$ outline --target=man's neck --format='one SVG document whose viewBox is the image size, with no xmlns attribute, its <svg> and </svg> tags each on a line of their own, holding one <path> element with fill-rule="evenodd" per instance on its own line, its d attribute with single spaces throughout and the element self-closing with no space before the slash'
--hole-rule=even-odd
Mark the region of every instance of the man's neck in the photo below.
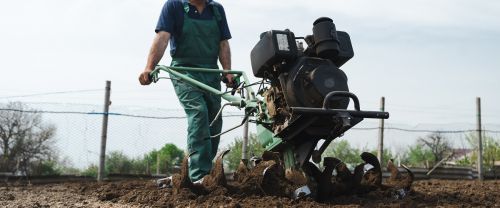
<svg viewBox="0 0 500 208">
<path fill-rule="evenodd" d="M 189 3 L 198 8 L 202 7 L 203 9 L 205 6 L 207 1 L 205 0 L 189 0 Z"/>
</svg>

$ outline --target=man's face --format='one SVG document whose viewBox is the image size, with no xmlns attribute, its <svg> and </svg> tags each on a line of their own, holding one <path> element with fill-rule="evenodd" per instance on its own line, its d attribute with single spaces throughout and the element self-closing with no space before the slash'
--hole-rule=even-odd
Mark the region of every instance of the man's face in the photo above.
<svg viewBox="0 0 500 208">
<path fill-rule="evenodd" d="M 206 0 L 189 0 L 190 3 L 195 4 L 200 4 L 208 1 Z"/>
</svg>

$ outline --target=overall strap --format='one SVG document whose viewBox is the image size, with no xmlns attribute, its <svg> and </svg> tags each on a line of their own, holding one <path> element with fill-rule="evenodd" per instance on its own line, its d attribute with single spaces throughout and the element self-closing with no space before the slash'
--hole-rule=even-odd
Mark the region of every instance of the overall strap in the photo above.
<svg viewBox="0 0 500 208">
<path fill-rule="evenodd" d="M 213 1 L 208 4 L 212 7 L 212 8 L 214 16 L 218 23 L 221 21 L 222 21 L 222 17 L 220 12 L 219 10 Z"/>
</svg>

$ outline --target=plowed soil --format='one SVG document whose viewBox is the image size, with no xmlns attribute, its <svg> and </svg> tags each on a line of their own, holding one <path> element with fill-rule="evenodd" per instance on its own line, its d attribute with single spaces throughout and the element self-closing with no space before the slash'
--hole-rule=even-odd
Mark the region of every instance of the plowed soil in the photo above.
<svg viewBox="0 0 500 208">
<path fill-rule="evenodd" d="M 0 187 L 0 207 L 426 207 L 433 206 L 456 207 L 500 207 L 500 181 L 461 181 L 439 180 L 415 181 L 411 194 L 402 200 L 394 199 L 381 192 L 372 192 L 366 195 L 359 196 L 355 195 L 337 197 L 325 203 L 319 203 L 309 199 L 294 200 L 284 197 L 275 197 L 259 195 L 242 195 L 227 193 L 213 192 L 206 195 L 196 195 L 186 190 L 174 195 L 171 189 L 158 189 L 152 180 L 135 180 L 129 181 L 94 183 L 72 183 L 25 186 L 6 186 Z"/>
</svg>

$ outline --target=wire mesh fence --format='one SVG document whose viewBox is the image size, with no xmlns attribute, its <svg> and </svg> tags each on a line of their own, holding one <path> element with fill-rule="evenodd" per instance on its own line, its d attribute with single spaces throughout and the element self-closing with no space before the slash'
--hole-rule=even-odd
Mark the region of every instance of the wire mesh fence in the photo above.
<svg viewBox="0 0 500 208">
<path fill-rule="evenodd" d="M 175 109 L 161 109 L 134 107 L 126 107 L 112 106 L 109 115 L 107 141 L 107 155 L 116 157 L 111 159 L 120 159 L 119 163 L 145 160 L 147 154 L 160 149 L 168 143 L 174 144 L 182 150 L 186 147 L 187 123 L 183 110 Z M 53 144 L 52 153 L 49 159 L 55 159 L 74 170 L 84 171 L 90 168 L 94 168 L 99 162 L 99 157 L 101 141 L 102 119 L 102 106 L 96 105 L 66 104 L 40 103 L 29 103 L 24 109 L 0 108 L 0 115 L 7 113 L 14 113 L 28 115 L 41 115 L 44 123 L 55 126 L 56 130 L 52 138 Z M 224 113 L 225 129 L 241 122 L 241 113 L 235 112 Z M 6 149 L 12 150 L 16 146 L 14 140 L 19 139 L 14 137 L 10 141 L 10 145 L 1 145 L 2 158 L 7 158 Z M 222 136 L 223 145 L 227 144 L 234 137 L 241 136 L 241 132 L 234 131 Z M 144 170 L 138 173 L 157 172 L 153 169 L 156 164 L 149 164 L 151 169 L 140 168 Z M 26 174 L 15 170 L 6 170 L 4 166 L 2 172 L 11 172 L 15 174 Z M 156 161 L 156 158 L 151 158 L 149 162 Z M 9 125 L 1 124 L 7 129 Z"/>
<path fill-rule="evenodd" d="M 186 146 L 187 123 L 183 109 L 170 109 L 118 106 L 112 105 L 110 108 L 107 138 L 107 159 L 112 164 L 107 166 L 109 173 L 140 174 L 162 173 L 174 171 L 176 164 L 180 160 L 180 156 L 173 158 L 158 152 L 168 143 L 175 144 L 182 152 Z M 37 114 L 41 116 L 43 123 L 55 126 L 55 132 L 52 137 L 53 147 L 50 156 L 31 155 L 29 161 L 38 164 L 38 169 L 57 169 L 57 172 L 28 170 L 19 168 L 26 159 L 16 159 L 9 168 L 3 163 L 0 172 L 12 174 L 82 174 L 95 175 L 99 161 L 102 121 L 102 106 L 96 105 L 49 103 L 26 103 L 27 108 L 21 109 L 8 108 L 7 103 L 3 103 L 0 109 L 0 115 L 7 113 Z M 473 136 L 477 135 L 474 123 L 422 124 L 415 126 L 393 123 L 387 119 L 384 131 L 385 147 L 391 156 L 403 162 L 408 162 L 409 150 L 419 145 L 419 139 L 435 134 L 441 135 L 447 139 L 453 151 L 454 159 L 449 161 L 449 165 L 460 160 L 465 163 L 459 165 L 473 166 L 475 147 Z M 368 120 L 361 123 L 343 135 L 338 141 L 348 141 L 351 147 L 364 150 L 376 150 L 379 129 L 377 120 Z M 500 125 L 484 124 L 484 135 L 490 139 L 484 142 L 496 142 L 497 147 L 500 137 Z M 243 112 L 224 112 L 224 130 L 241 123 Z M 242 137 L 242 130 L 238 129 L 222 136 L 220 149 L 225 148 L 237 137 Z M 0 157 L 5 161 L 8 156 L 12 158 L 8 151 L 12 152 L 14 143 L 12 139 L 10 144 L 2 144 Z M 491 164 L 495 165 L 495 161 L 499 159 L 500 150 L 493 150 L 498 152 L 486 152 L 494 158 Z M 424 162 L 414 166 L 433 166 Z M 8 124 L 2 123 L 3 132 L 8 128 Z M 53 161 L 47 165 L 44 161 Z M 256 128 L 251 124 L 251 131 Z"/>
</svg>

